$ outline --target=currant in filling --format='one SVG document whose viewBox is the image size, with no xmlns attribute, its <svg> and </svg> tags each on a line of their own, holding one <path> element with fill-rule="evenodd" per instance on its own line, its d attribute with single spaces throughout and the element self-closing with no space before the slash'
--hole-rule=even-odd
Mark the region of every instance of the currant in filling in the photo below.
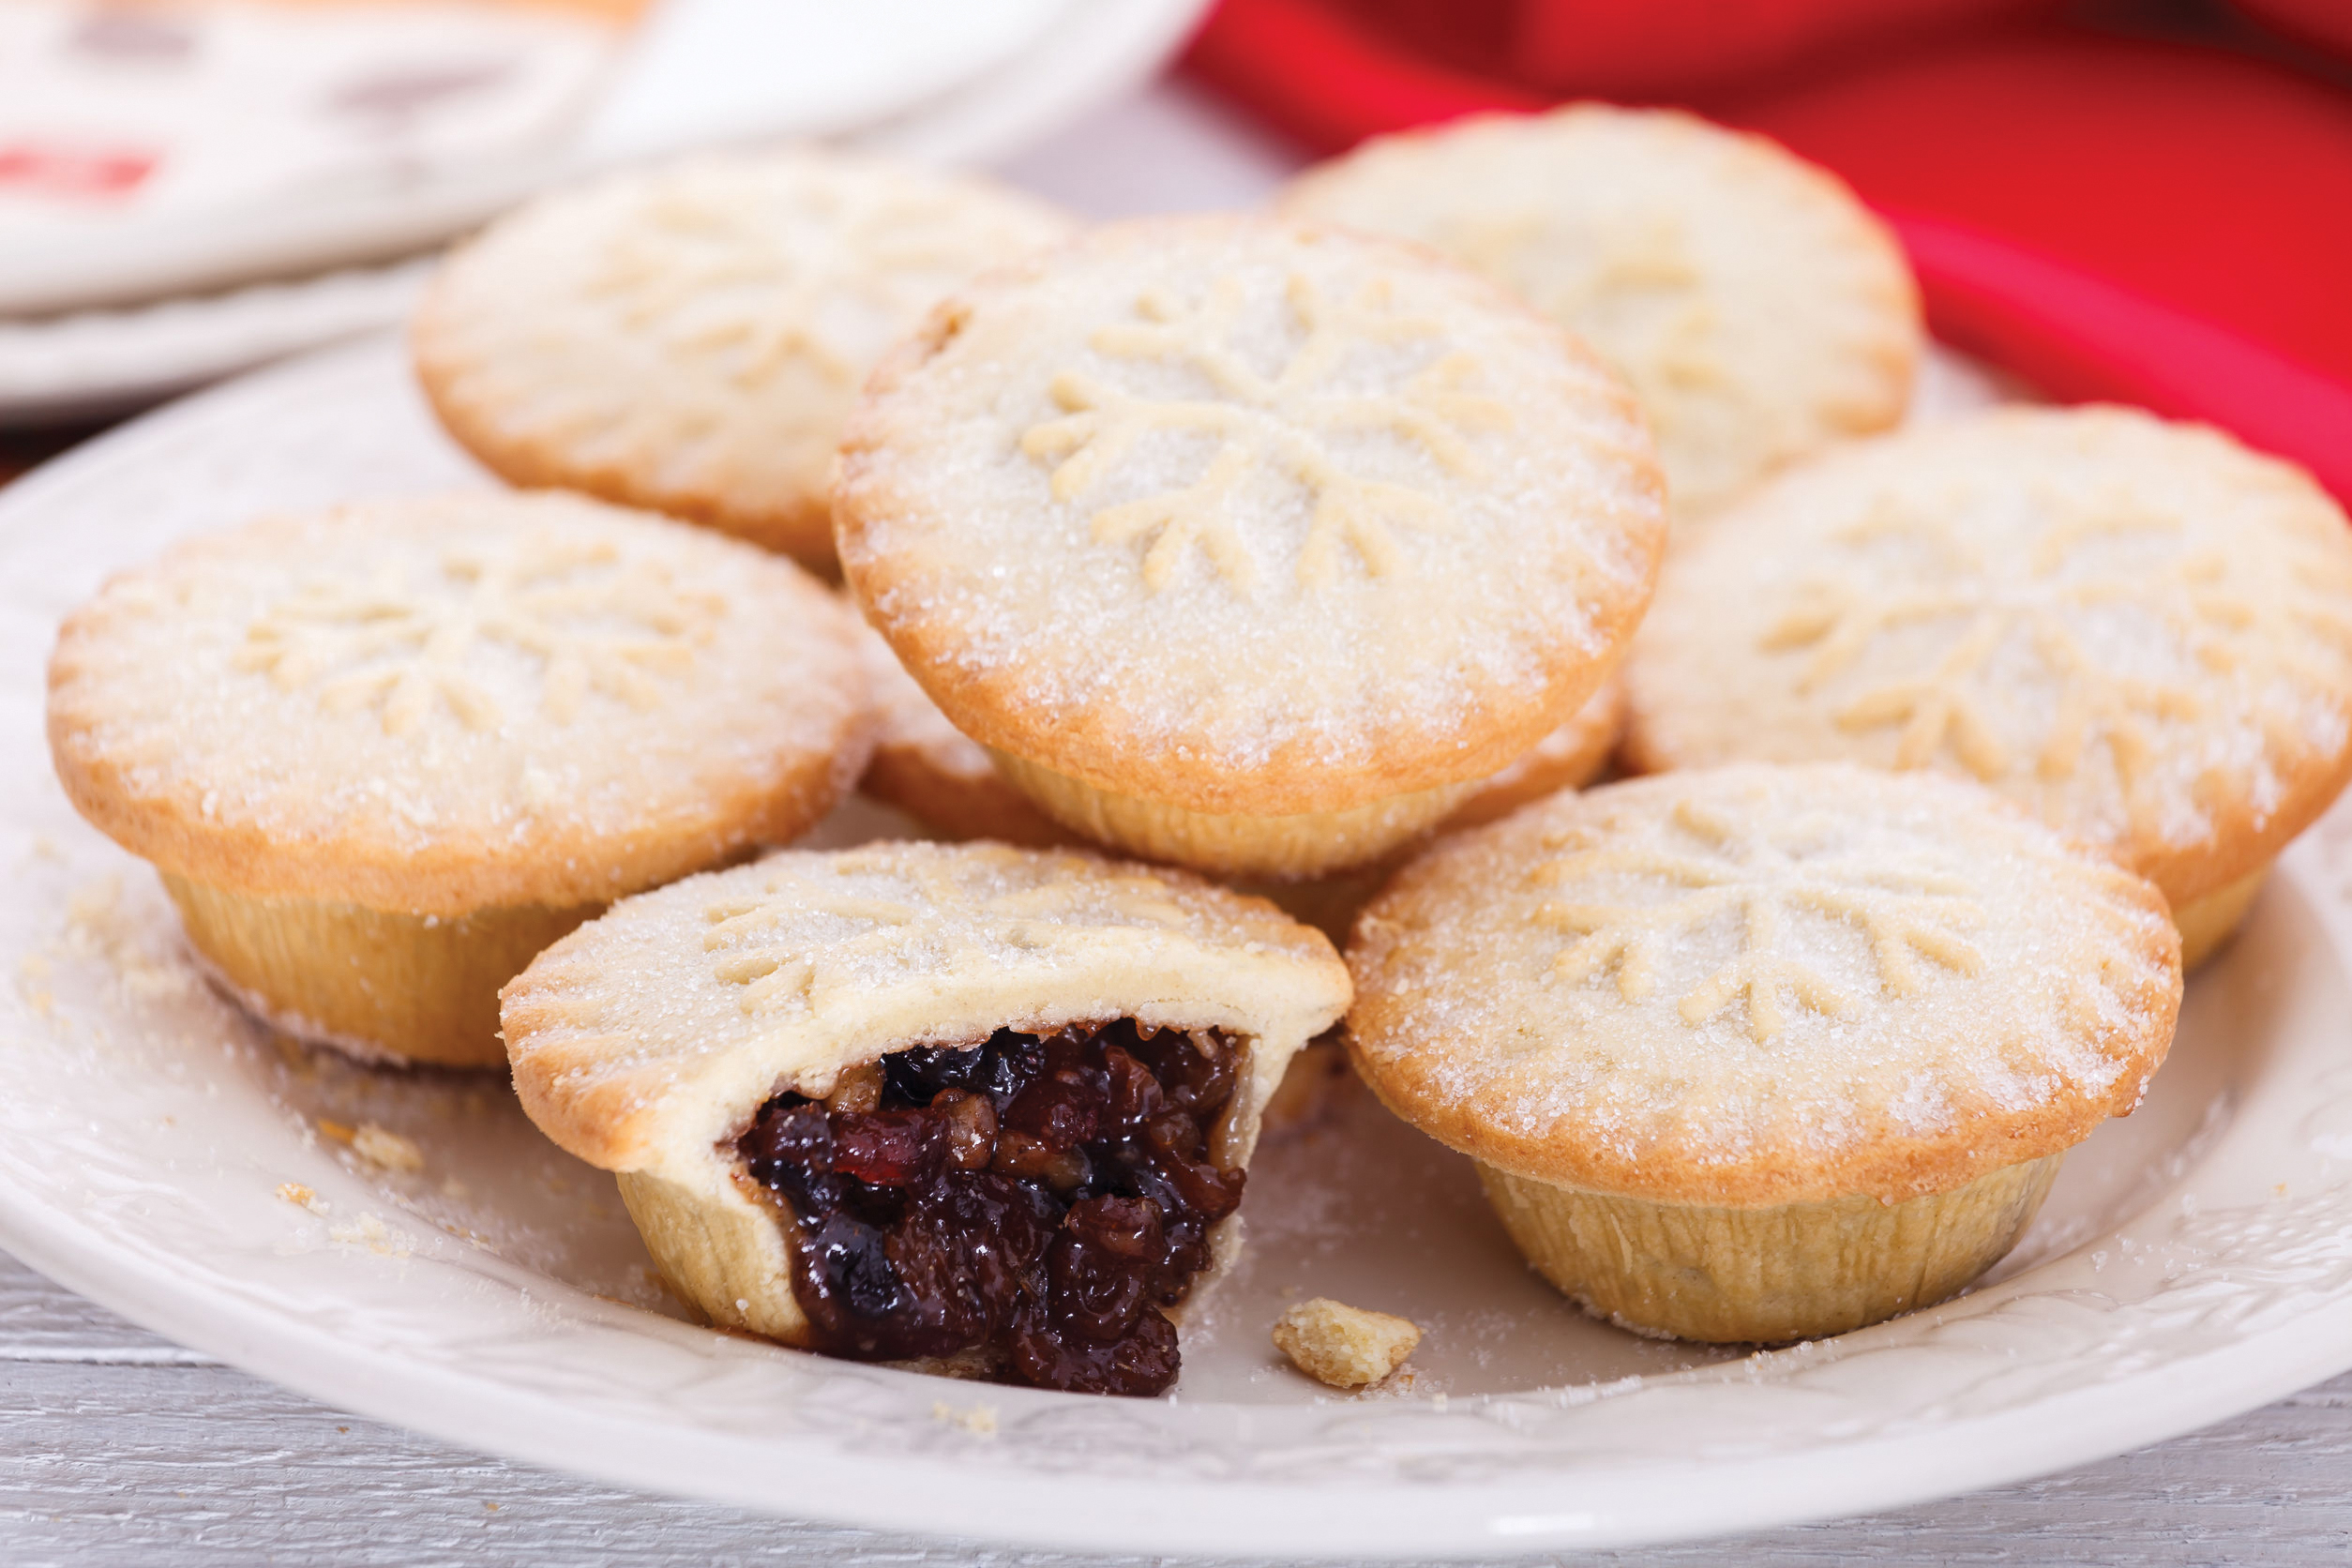
<svg viewBox="0 0 2352 1568">
<path fill-rule="evenodd" d="M 1235 1093 L 1239 1049 L 1216 1031 L 1153 1031 L 1125 1019 L 1042 1036 L 1002 1030 L 978 1047 L 911 1048 L 884 1057 L 879 1072 L 822 1103 L 787 1092 L 765 1102 L 737 1146 L 751 1177 L 788 1202 L 798 1222 L 792 1284 L 819 1349 L 851 1358 L 897 1360 L 983 1350 L 1004 1380 L 1054 1389 L 1129 1395 L 1156 1395 L 1173 1383 L 1181 1364 L 1174 1328 L 1161 1309 L 1179 1303 L 1210 1259 L 1209 1230 L 1240 1203 L 1245 1173 L 1220 1169 L 1208 1159 L 1209 1135 Z"/>
</svg>

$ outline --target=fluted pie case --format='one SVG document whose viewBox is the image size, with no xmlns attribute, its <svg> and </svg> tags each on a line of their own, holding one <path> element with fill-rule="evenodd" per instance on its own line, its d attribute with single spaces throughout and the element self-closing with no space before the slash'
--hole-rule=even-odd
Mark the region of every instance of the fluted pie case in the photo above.
<svg viewBox="0 0 2352 1568">
<path fill-rule="evenodd" d="M 1500 1556 L 1678 1538 L 1896 1505 L 2059 1470 L 2221 1419 L 2352 1365 L 2352 809 L 2334 812 L 2289 850 L 2239 939 L 2190 982 L 2178 1043 L 2143 1108 L 2079 1147 L 2018 1251 L 1975 1290 L 1942 1307 L 1807 1348 L 1748 1355 L 1642 1341 L 1583 1318 L 1520 1266 L 1464 1161 L 1356 1097 L 1321 1131 L 1263 1145 L 1250 1168 L 1244 1257 L 1187 1325 L 1176 1396 L 1126 1402 L 964 1383 L 813 1357 L 692 1327 L 660 1291 L 610 1180 L 541 1139 L 495 1077 L 373 1074 L 271 1041 L 203 984 L 151 873 L 81 823 L 47 769 L 40 672 L 59 617 L 107 575 L 183 535 L 267 511 L 479 479 L 434 432 L 388 341 L 294 364 L 135 424 L 0 495 L 0 1029 L 11 1090 L 0 1099 L 0 1246 L 147 1325 L 332 1403 L 524 1460 L 802 1517 L 1086 1550 L 1321 1558 Z M 1267 1336 L 1285 1307 L 1318 1295 L 1410 1318 L 1425 1331 L 1407 1376 L 1358 1397 L 1329 1394 L 1281 1364 Z M 910 831 L 904 820 L 852 805 L 818 831 L 819 845 Z"/>
</svg>

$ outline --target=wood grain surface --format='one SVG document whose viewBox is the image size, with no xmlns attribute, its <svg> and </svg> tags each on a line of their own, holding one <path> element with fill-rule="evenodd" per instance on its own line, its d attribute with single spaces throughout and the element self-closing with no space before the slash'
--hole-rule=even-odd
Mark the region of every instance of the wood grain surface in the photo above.
<svg viewBox="0 0 2352 1568">
<path fill-rule="evenodd" d="M 734 1509 L 623 1491 L 497 1460 L 335 1411 L 136 1328 L 0 1254 L 0 1560 L 13 1568 L 226 1568 L 265 1562 L 424 1568 L 459 1563 L 657 1568 L 784 1561 L 818 1568 L 945 1568 L 948 1564 L 1065 1568 L 1091 1561 L 1177 1568 L 1169 1559 L 1090 1560 L 791 1523 Z M 2340 1568 L 2352 1561 L 2352 1374 L 2268 1409 L 2177 1441 L 2028 1485 L 1881 1515 L 1683 1546 L 1566 1559 L 1591 1564 L 1817 1568 L 1847 1563 L 2055 1565 Z"/>
</svg>

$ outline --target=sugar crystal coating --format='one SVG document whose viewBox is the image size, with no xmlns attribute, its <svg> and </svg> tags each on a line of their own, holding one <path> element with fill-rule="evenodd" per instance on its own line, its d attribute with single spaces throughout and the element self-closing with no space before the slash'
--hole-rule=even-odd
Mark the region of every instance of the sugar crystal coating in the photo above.
<svg viewBox="0 0 2352 1568">
<path fill-rule="evenodd" d="M 882 724 L 881 745 L 900 746 L 924 753 L 941 773 L 974 782 L 995 775 L 986 749 L 957 730 L 905 671 L 882 637 L 866 627 L 861 636 L 861 653 Z"/>
<path fill-rule="evenodd" d="M 2352 546 L 2342 512 L 2307 478 L 2214 432 L 2118 409 L 2001 411 L 1851 447 L 1791 473 L 1735 509 L 1671 565 L 1629 663 L 1636 760 L 1653 767 L 1734 761 L 1839 759 L 1973 776 L 2080 837 L 2112 846 L 2181 902 L 2245 874 L 2326 807 L 2352 767 Z"/>
<path fill-rule="evenodd" d="M 1422 1339 L 1419 1327 L 1407 1319 L 1349 1305 L 1328 1298 L 1317 1297 L 1289 1307 L 1274 1324 L 1272 1335 L 1274 1345 L 1304 1373 L 1332 1387 L 1358 1389 L 1390 1376 L 1408 1358 Z"/>
<path fill-rule="evenodd" d="M 1892 426 L 1904 412 L 1922 342 L 1916 291 L 1894 241 L 1838 180 L 1758 137 L 1735 133 L 1681 113 L 1583 104 L 1539 115 L 1485 115 L 1374 141 L 1302 176 L 1285 196 L 1285 211 L 1425 243 L 1509 286 L 1589 341 L 1630 381 L 1650 415 L 1680 518 L 1719 507 L 1763 475 L 1833 440 Z"/>
<path fill-rule="evenodd" d="M 1442 824 L 1450 828 L 1480 825 L 1562 788 L 1581 788 L 1605 769 L 1622 731 L 1626 699 L 1621 680 L 1612 675 L 1568 722 L 1547 734 L 1521 757 L 1485 780 Z"/>
<path fill-rule="evenodd" d="M 1080 852 L 899 841 L 833 852 L 782 852 L 752 865 L 686 880 L 625 901 L 550 949 L 505 991 L 505 1032 L 526 1108 L 566 1148 L 616 1168 L 636 1168 L 674 1124 L 696 1127 L 681 1143 L 702 1153 L 778 1088 L 822 1097 L 845 1070 L 911 1044 L 967 1044 L 1003 1027 L 1040 1028 L 1118 1018 L 1278 1032 L 1294 1021 L 1299 1042 L 1328 1025 L 1346 1003 L 1346 977 L 1327 941 L 1267 905 L 1181 872 L 1128 865 Z M 1188 987 L 1138 999 L 1125 988 L 1174 985 Z M 968 1004 L 1006 1009 L 977 1020 L 960 1013 Z M 1277 1077 L 1285 1063 L 1268 1056 L 1260 1066 Z"/>
<path fill-rule="evenodd" d="M 872 364 L 943 294 L 972 273 L 1063 235 L 1069 221 L 1041 204 L 982 181 L 810 148 L 701 156 L 557 192 L 521 208 L 453 254 L 420 309 L 415 338 L 427 391 L 460 438 L 500 472 L 523 482 L 559 483 L 693 518 L 812 559 L 829 554 L 824 497 L 837 430 Z"/>
<path fill-rule="evenodd" d="M 1244 219 L 1187 219 L 1110 227 L 973 287 L 880 372 L 846 442 L 837 504 L 844 565 L 869 615 L 956 726 L 984 743 L 1104 787 L 1200 810 L 1331 810 L 1494 771 L 1567 718 L 1597 685 L 1644 598 L 1663 535 L 1654 469 L 1622 389 L 1578 350 L 1480 280 L 1420 253 L 1359 238 Z"/>
<path fill-rule="evenodd" d="M 860 650 L 877 716 L 878 731 L 874 752 L 860 792 L 913 816 L 941 836 L 952 838 L 984 837 L 1010 843 L 1043 847 L 1069 842 L 1071 834 L 1048 819 L 1000 773 L 985 748 L 957 730 L 904 669 L 885 640 L 867 627 L 861 627 Z"/>
<path fill-rule="evenodd" d="M 1442 843 L 1407 869 L 1361 918 L 1349 953 L 1361 998 L 1349 1025 L 1360 1066 L 1386 1101 L 1434 1136 L 1518 1174 L 1673 1201 L 1784 1201 L 1869 1192 L 1894 1198 L 1948 1188 L 1987 1169 L 2071 1145 L 2106 1116 L 2130 1110 L 2168 1044 L 2179 996 L 2179 942 L 2156 890 L 1969 784 L 1830 765 L 1792 769 L 1753 765 L 1664 776 L 1557 798 Z"/>
<path fill-rule="evenodd" d="M 512 903 L 593 901 L 711 863 L 737 848 L 806 828 L 862 766 L 867 740 L 864 688 L 848 612 L 797 567 L 738 544 L 657 519 L 568 497 L 487 492 L 356 505 L 263 521 L 179 544 L 155 563 L 121 575 L 67 621 L 52 668 L 52 744 L 76 801 L 131 848 L 202 882 L 433 914 Z"/>
<path fill-rule="evenodd" d="M 1446 353 L 1400 384 L 1369 394 L 1334 386 L 1338 364 L 1363 344 L 1445 342 L 1444 319 L 1398 310 L 1388 280 L 1377 278 L 1334 299 L 1314 275 L 1301 269 L 1285 288 L 1301 340 L 1271 375 L 1249 363 L 1235 337 L 1249 302 L 1240 278 L 1221 276 L 1198 306 L 1187 307 L 1154 290 L 1138 298 L 1138 322 L 1101 328 L 1090 345 L 1108 359 L 1182 366 L 1211 384 L 1211 397 L 1151 396 L 1073 369 L 1055 378 L 1051 395 L 1067 412 L 1023 433 L 1022 451 L 1052 461 L 1052 492 L 1059 501 L 1078 500 L 1111 478 L 1130 450 L 1156 434 L 1196 432 L 1214 438 L 1214 448 L 1199 480 L 1095 511 L 1090 524 L 1098 541 L 1148 543 L 1140 566 L 1148 591 L 1166 587 L 1196 543 L 1220 576 L 1245 593 L 1256 588 L 1262 567 L 1242 524 L 1249 510 L 1240 492 L 1268 466 L 1282 469 L 1311 501 L 1310 521 L 1294 567 L 1299 584 L 1313 590 L 1337 577 L 1343 546 L 1375 578 L 1406 569 L 1395 529 L 1452 530 L 1452 509 L 1429 489 L 1364 477 L 1332 449 L 1334 433 L 1378 430 L 1415 446 L 1439 468 L 1463 477 L 1481 477 L 1484 464 L 1467 438 L 1477 430 L 1509 430 L 1516 422 L 1510 407 L 1493 395 L 1467 389 L 1482 378 L 1477 359 L 1466 352 Z"/>
</svg>

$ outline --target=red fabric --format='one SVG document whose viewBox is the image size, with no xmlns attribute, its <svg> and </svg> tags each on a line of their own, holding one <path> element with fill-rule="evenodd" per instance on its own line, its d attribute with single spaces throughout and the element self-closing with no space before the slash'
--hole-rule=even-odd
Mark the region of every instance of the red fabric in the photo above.
<svg viewBox="0 0 2352 1568">
<path fill-rule="evenodd" d="M 1764 130 L 1844 175 L 1873 204 L 1963 221 L 2049 252 L 2128 287 L 2260 339 L 2270 347 L 2352 382 L 2352 97 L 2283 68 L 2209 49 L 2035 28 L 1846 73 L 1804 91 L 1720 106 L 1730 118 Z"/>
<path fill-rule="evenodd" d="M 2352 4 L 2344 0 L 2236 0 L 2237 8 L 2254 20 L 2301 42 L 2352 59 Z"/>
<path fill-rule="evenodd" d="M 1802 88 L 1699 103 L 1719 117 L 1764 129 L 1843 174 L 1894 219 L 1921 276 L 1934 329 L 2065 397 L 2114 398 L 2217 423 L 2312 468 L 2341 498 L 2352 497 L 2352 97 L 2277 67 L 2214 51 L 2038 28 L 2015 29 L 1830 76 Z M 1193 46 L 1190 67 L 1318 151 L 1336 151 L 1365 136 L 1492 108 L 1530 108 L 1539 98 L 1526 88 L 1417 56 L 1354 19 L 1341 0 L 1225 0 Z"/>
<path fill-rule="evenodd" d="M 1227 0 L 1215 9 L 1186 53 L 1186 66 L 1317 152 L 1340 151 L 1367 136 L 1496 108 L 1532 109 L 1546 105 L 1546 97 L 1442 66 L 1399 51 L 1343 14 L 1313 0 Z"/>
<path fill-rule="evenodd" d="M 2201 419 L 2229 428 L 2251 445 L 2298 460 L 2337 496 L 2352 504 L 2352 381 L 2327 374 L 2241 333 L 2013 240 L 1950 220 L 1897 212 L 1888 214 L 1920 272 L 1931 323 L 1943 339 L 2012 369 L 2056 398 L 2132 401 L 2170 416 Z"/>
<path fill-rule="evenodd" d="M 1957 23 L 2028 9 L 2048 9 L 2050 0 L 1520 0 L 1508 68 L 1519 80 L 1561 90 L 1628 99 L 1687 93 L 1758 79 L 1857 48 L 1883 45 Z"/>
<path fill-rule="evenodd" d="M 1912 40 L 1958 24 L 2055 9 L 2066 0 L 1347 0 L 1346 9 L 1359 23 L 1409 53 L 1483 76 L 1549 91 L 1572 91 L 1632 100 L 1763 80 L 1787 69 L 1815 67 L 1862 49 Z"/>
</svg>

